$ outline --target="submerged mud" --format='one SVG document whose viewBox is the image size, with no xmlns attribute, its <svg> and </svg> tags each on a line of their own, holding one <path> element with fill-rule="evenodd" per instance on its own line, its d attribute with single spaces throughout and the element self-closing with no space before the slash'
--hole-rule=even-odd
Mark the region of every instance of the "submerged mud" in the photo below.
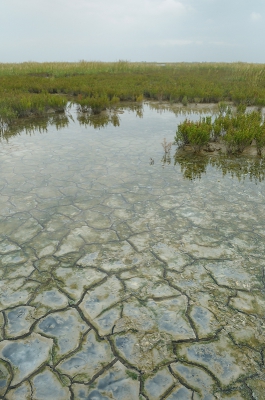
<svg viewBox="0 0 265 400">
<path fill-rule="evenodd" d="M 227 163 L 234 165 L 233 174 L 216 162 L 205 162 L 199 174 L 191 158 L 174 162 L 172 149 L 172 163 L 165 162 L 161 143 L 164 137 L 172 141 L 178 123 L 184 116 L 165 111 L 161 113 L 145 108 L 143 116 L 126 110 L 119 117 L 121 123 L 93 127 L 93 123 L 79 126 L 78 119 L 68 121 L 59 132 L 50 125 L 45 132 L 11 137 L 2 141 L 0 151 L 0 278 L 0 399 L 131 399 L 180 399 L 263 399 L 265 390 L 264 358 L 265 336 L 265 287 L 264 258 L 265 254 L 264 189 L 262 166 L 255 164 L 257 179 L 244 166 L 250 162 L 243 159 Z"/>
</svg>

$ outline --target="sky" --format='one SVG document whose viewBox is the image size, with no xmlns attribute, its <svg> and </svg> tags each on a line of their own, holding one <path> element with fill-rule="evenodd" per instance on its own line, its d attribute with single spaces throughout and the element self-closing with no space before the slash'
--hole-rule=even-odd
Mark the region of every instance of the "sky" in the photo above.
<svg viewBox="0 0 265 400">
<path fill-rule="evenodd" d="M 133 62 L 234 62 L 265 63 L 265 0 L 0 0 L 0 62 L 57 61 L 77 62 L 82 60 L 91 61 L 114 61 L 125 60 Z"/>
</svg>

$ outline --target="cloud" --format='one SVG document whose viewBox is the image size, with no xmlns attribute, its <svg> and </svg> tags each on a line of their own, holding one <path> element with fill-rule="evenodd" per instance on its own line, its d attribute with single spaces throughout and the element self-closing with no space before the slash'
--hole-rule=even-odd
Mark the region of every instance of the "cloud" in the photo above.
<svg viewBox="0 0 265 400">
<path fill-rule="evenodd" d="M 89 13 L 98 14 L 99 16 L 110 15 L 125 15 L 123 14 L 132 15 L 140 15 L 142 14 L 155 15 L 163 13 L 172 13 L 181 15 L 192 8 L 189 5 L 185 4 L 185 1 L 175 0 L 114 0 L 110 3 L 109 0 L 77 0 L 74 2 L 67 0 L 65 0 L 67 6 L 62 8 L 71 8 L 73 12 L 73 10 L 81 10 L 82 13 L 89 14 Z M 59 3 L 63 0 L 53 0 L 53 5 L 54 3 Z M 50 0 L 46 0 L 49 2 Z"/>
<path fill-rule="evenodd" d="M 242 0 L 110 0 L 2 0 L 0 17 L 1 61 L 24 61 L 28 59 L 45 60 L 66 60 L 73 61 L 81 59 L 109 61 L 119 59 L 172 61 L 185 60 L 189 61 L 218 60 L 231 61 L 236 60 L 264 62 L 264 55 L 260 50 L 265 33 L 265 24 L 261 24 L 265 15 L 265 0 L 253 0 L 242 4 Z M 252 29 L 242 29 L 246 24 L 246 17 Z"/>
<path fill-rule="evenodd" d="M 119 42 L 125 41 L 130 42 L 138 40 L 140 46 L 144 38 L 153 36 L 155 38 L 163 37 L 166 32 L 178 29 L 182 23 L 182 18 L 188 17 L 191 8 L 186 0 L 113 0 L 69 0 L 27 0 L 8 0 L 4 14 L 0 15 L 0 28 L 8 39 L 11 35 L 13 40 L 26 39 L 37 38 L 48 42 L 61 39 L 61 41 L 74 39 L 78 41 L 86 38 L 88 44 L 105 43 L 108 47 L 110 42 L 115 45 Z"/>
<path fill-rule="evenodd" d="M 219 41 L 210 41 L 209 43 L 210 45 L 219 46 L 228 47 L 232 47 L 236 46 L 236 44 L 231 42 L 226 42 L 221 40 Z"/>
<path fill-rule="evenodd" d="M 201 45 L 204 43 L 201 41 L 197 41 L 186 39 L 167 39 L 165 40 L 161 40 L 156 42 L 156 45 L 164 47 L 185 46 L 188 45 Z"/>
<path fill-rule="evenodd" d="M 182 2 L 174 0 L 163 0 L 158 2 L 156 9 L 157 12 L 174 12 L 181 13 L 181 14 L 187 10 L 187 6 L 185 6 Z M 149 3 L 151 3 L 150 0 Z"/>
<path fill-rule="evenodd" d="M 257 21 L 261 19 L 262 17 L 262 15 L 261 14 L 256 12 L 252 12 L 250 16 L 251 20 L 253 21 Z"/>
</svg>

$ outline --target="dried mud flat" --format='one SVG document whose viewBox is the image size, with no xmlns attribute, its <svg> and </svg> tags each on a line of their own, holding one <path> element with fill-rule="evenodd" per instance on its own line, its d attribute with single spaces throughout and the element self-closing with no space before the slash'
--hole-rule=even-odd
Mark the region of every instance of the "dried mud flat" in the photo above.
<svg viewBox="0 0 265 400">
<path fill-rule="evenodd" d="M 162 149 L 160 143 L 163 137 L 171 139 L 178 122 L 175 116 L 167 111 L 161 114 L 146 108 L 143 119 L 137 119 L 133 113 L 124 111 L 119 129 L 109 126 L 102 130 L 84 129 L 73 123 L 58 133 L 52 128 L 45 134 L 21 135 L 2 142 L 0 150 L 0 278 L 0 399 L 59 399 L 116 400 L 157 399 L 177 400 L 200 399 L 264 399 L 265 387 L 264 351 L 265 343 L 265 286 L 264 267 L 265 245 L 265 222 L 264 181 L 256 184 L 247 179 L 241 182 L 228 176 L 223 178 L 213 167 L 199 180 L 191 181 L 183 179 L 180 169 L 171 165 L 161 168 Z M 154 165 L 149 165 L 149 156 L 155 160 Z"/>
</svg>

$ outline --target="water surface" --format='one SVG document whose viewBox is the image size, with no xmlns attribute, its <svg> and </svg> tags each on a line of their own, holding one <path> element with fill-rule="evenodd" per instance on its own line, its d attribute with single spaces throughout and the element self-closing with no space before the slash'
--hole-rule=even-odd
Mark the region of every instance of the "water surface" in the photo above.
<svg viewBox="0 0 265 400">
<path fill-rule="evenodd" d="M 102 120 L 78 114 L 71 118 L 52 115 L 48 120 L 29 122 L 27 128 L 19 124 L 8 138 L 2 138 L 0 146 L 0 354 L 0 397 L 6 399 L 129 399 L 184 399 L 264 399 L 265 287 L 264 267 L 265 237 L 264 167 L 262 158 L 187 157 L 176 155 L 174 145 L 170 154 L 164 155 L 161 143 L 164 137 L 172 142 L 177 126 L 187 116 L 146 106 L 122 110 Z M 195 119 L 200 115 L 191 113 L 189 117 Z"/>
</svg>

